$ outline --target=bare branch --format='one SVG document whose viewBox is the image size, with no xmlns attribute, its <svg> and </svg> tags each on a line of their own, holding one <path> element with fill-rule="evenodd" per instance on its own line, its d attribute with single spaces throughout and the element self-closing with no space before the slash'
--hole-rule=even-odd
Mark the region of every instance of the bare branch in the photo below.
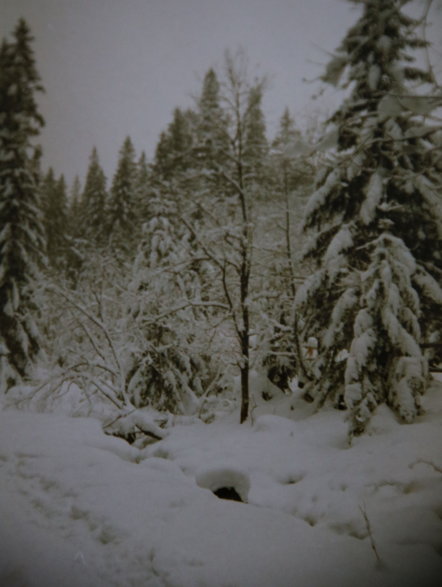
<svg viewBox="0 0 442 587">
<path fill-rule="evenodd" d="M 370 521 L 368 517 L 365 505 L 364 503 L 363 505 L 359 507 L 363 517 L 368 535 L 370 542 L 371 548 L 374 554 L 378 564 L 381 567 L 385 566 L 379 554 L 375 543 Z"/>
</svg>

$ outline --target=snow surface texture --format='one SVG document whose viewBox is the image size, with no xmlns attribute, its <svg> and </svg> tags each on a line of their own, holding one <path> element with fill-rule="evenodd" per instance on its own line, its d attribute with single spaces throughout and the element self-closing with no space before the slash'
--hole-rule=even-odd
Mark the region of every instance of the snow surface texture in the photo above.
<svg viewBox="0 0 442 587">
<path fill-rule="evenodd" d="M 251 424 L 237 425 L 238 413 L 209 424 L 190 421 L 170 428 L 165 439 L 140 450 L 119 439 L 104 435 L 97 420 L 56 415 L 0 410 L 0 586 L 7 587 L 167 586 L 172 587 L 365 587 L 428 587 L 439 585 L 442 571 L 442 454 L 441 447 L 442 385 L 437 382 L 423 400 L 427 413 L 411 425 L 400 425 L 383 405 L 374 416 L 366 435 L 356 439 L 350 449 L 346 442 L 347 427 L 344 414 L 333 410 L 313 414 L 313 407 L 302 402 L 296 390 L 291 398 L 276 394 L 271 402 L 255 401 Z M 221 484 L 234 487 L 248 503 L 220 500 L 211 492 Z"/>
</svg>

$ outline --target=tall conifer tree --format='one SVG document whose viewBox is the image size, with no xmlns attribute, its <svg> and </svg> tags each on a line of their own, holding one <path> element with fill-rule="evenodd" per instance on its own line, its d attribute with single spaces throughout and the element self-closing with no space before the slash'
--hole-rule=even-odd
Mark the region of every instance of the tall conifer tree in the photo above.
<svg viewBox="0 0 442 587">
<path fill-rule="evenodd" d="M 436 159 L 439 130 L 427 115 L 441 101 L 428 95 L 432 76 L 414 65 L 411 51 L 425 46 L 425 42 L 416 37 L 417 22 L 402 12 L 403 0 L 360 0 L 364 13 L 346 35 L 325 73 L 324 80 L 349 89 L 349 95 L 331 119 L 332 131 L 337 137 L 336 149 L 318 177 L 316 190 L 307 205 L 305 228 L 313 233 L 306 255 L 315 262 L 318 268 L 298 294 L 298 311 L 303 320 L 305 338 L 314 335 L 319 339 L 319 353 L 313 372 L 314 380 L 307 397 L 317 396 L 320 404 L 330 397 L 351 410 L 350 436 L 362 433 L 378 404 L 385 403 L 393 409 L 402 421 L 411 422 L 420 411 L 420 398 L 427 386 L 427 364 L 422 345 L 437 333 L 442 297 L 440 285 L 442 276 L 441 245 L 442 218 L 440 208 L 441 164 Z M 427 93 L 413 94 L 411 87 L 420 81 Z"/>
<path fill-rule="evenodd" d="M 191 167 L 193 162 L 193 131 L 195 115 L 191 110 L 184 111 L 179 108 L 175 108 L 172 121 L 168 126 L 167 131 L 161 133 L 159 141 L 156 150 L 154 162 L 154 171 L 157 177 L 168 182 Z"/>
<path fill-rule="evenodd" d="M 148 217 L 149 211 L 149 203 L 151 198 L 152 188 L 151 168 L 149 166 L 145 152 L 143 151 L 140 156 L 137 163 L 135 184 L 136 192 L 135 205 L 137 209 L 137 214 L 138 220 L 137 224 L 141 227 Z"/>
<path fill-rule="evenodd" d="M 103 243 L 105 236 L 105 207 L 107 195 L 106 186 L 106 178 L 100 163 L 97 149 L 94 147 L 90 156 L 89 165 L 88 169 L 81 201 L 78 208 L 81 221 L 80 233 L 90 241 L 93 246 Z"/>
<path fill-rule="evenodd" d="M 79 177 L 76 175 L 74 179 L 71 187 L 69 192 L 68 205 L 68 215 L 69 233 L 74 237 L 78 236 L 80 232 L 80 224 L 81 202 L 82 191 Z"/>
<path fill-rule="evenodd" d="M 249 89 L 247 108 L 245 115 L 244 138 L 244 154 L 245 170 L 248 175 L 256 181 L 262 182 L 264 179 L 264 168 L 268 151 L 268 144 L 266 136 L 266 129 L 264 116 L 262 108 L 262 101 L 264 80 Z"/>
<path fill-rule="evenodd" d="M 65 258 L 68 232 L 67 219 L 67 204 L 66 185 L 63 175 L 56 181 L 52 168 L 50 168 L 42 183 L 42 201 L 47 244 L 47 251 L 50 262 L 53 267 L 61 268 L 65 263 Z"/>
<path fill-rule="evenodd" d="M 209 69 L 204 78 L 201 94 L 198 102 L 197 117 L 196 140 L 196 155 L 201 167 L 207 172 L 216 172 L 224 162 L 229 148 L 229 141 L 226 116 L 221 106 L 220 89 L 220 85 L 217 75 L 213 69 Z"/>
<path fill-rule="evenodd" d="M 108 232 L 109 240 L 119 248 L 125 248 L 128 240 L 133 234 L 134 222 L 136 211 L 137 187 L 137 169 L 135 159 L 135 151 L 130 137 L 127 137 L 121 147 L 117 169 L 114 175 L 106 209 L 106 221 L 108 228 Z"/>
<path fill-rule="evenodd" d="M 20 20 L 15 28 L 13 42 L 3 42 L 0 52 L 0 351 L 0 390 L 5 390 L 30 373 L 30 368 L 40 349 L 39 338 L 32 316 L 34 308 L 33 299 L 34 285 L 39 275 L 39 270 L 43 262 L 44 241 L 36 170 L 32 140 L 39 132 L 44 123 L 36 104 L 36 93 L 43 91 L 31 46 L 33 40 L 28 26 L 24 20 Z"/>
</svg>

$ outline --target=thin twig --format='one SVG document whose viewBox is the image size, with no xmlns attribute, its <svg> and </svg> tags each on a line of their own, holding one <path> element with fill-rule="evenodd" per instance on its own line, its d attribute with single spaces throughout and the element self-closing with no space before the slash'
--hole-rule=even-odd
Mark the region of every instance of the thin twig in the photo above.
<svg viewBox="0 0 442 587">
<path fill-rule="evenodd" d="M 377 563 L 380 567 L 385 566 L 379 554 L 375 543 L 370 521 L 368 517 L 365 504 L 361 505 L 363 506 L 358 506 L 362 514 L 370 542 L 371 548 L 375 556 Z"/>
</svg>

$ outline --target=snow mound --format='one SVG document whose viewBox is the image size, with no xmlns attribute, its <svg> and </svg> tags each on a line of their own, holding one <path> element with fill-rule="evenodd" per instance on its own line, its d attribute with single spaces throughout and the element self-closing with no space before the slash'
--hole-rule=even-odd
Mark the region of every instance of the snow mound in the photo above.
<svg viewBox="0 0 442 587">
<path fill-rule="evenodd" d="M 235 491 L 239 496 L 243 502 L 247 502 L 249 490 L 250 490 L 250 480 L 248 475 L 242 471 L 238 469 L 230 467 L 215 467 L 212 469 L 206 469 L 198 473 L 196 477 L 196 481 L 198 486 L 209 490 L 216 494 L 218 491 L 225 489 L 230 489 Z"/>
<path fill-rule="evenodd" d="M 270 414 L 264 414 L 258 418 L 252 428 L 257 432 L 275 432 L 279 434 L 283 433 L 287 433 L 291 434 L 293 430 L 294 425 L 292 421 L 284 417 L 274 415 Z"/>
<path fill-rule="evenodd" d="M 104 426 L 104 431 L 108 434 L 123 438 L 129 441 L 139 448 L 142 448 L 150 443 L 163 439 L 167 433 L 159 426 L 155 420 L 156 415 L 148 410 L 136 409 L 120 416 Z"/>
</svg>

